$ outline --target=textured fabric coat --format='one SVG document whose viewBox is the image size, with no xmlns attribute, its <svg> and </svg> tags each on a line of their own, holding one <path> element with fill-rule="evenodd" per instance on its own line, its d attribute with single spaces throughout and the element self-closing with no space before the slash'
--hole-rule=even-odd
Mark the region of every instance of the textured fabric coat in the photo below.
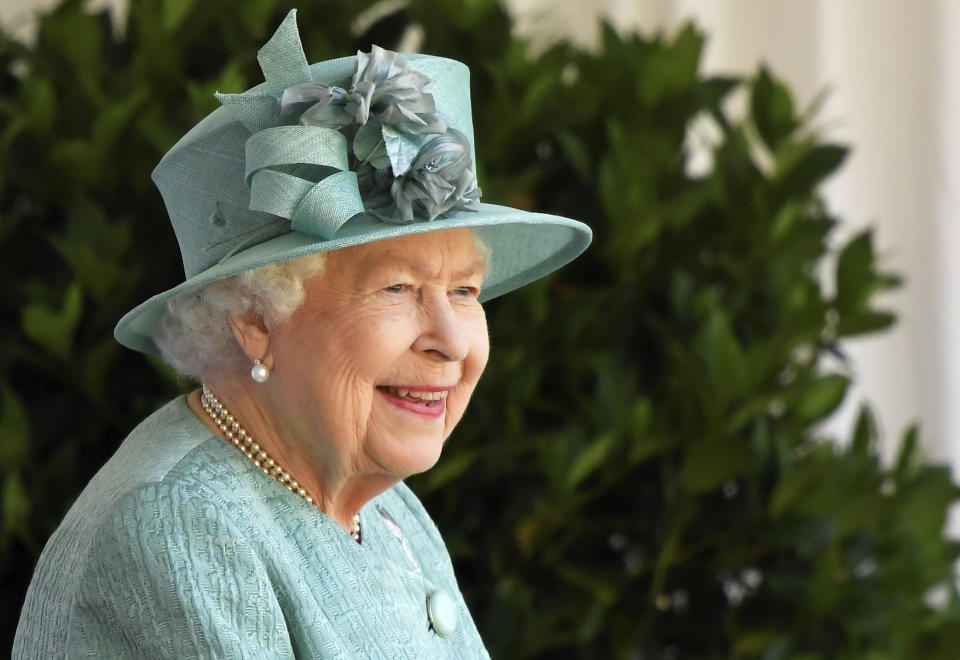
<svg viewBox="0 0 960 660">
<path fill-rule="evenodd" d="M 341 527 L 271 478 L 196 418 L 182 397 L 166 405 L 138 426 L 83 492 L 43 551 L 35 572 L 17 630 L 14 658 L 111 657 L 325 658 L 488 658 L 460 592 L 442 539 L 417 498 L 401 483 L 374 499 L 360 511 L 364 541 L 358 545 Z M 456 629 L 442 637 L 430 622 L 427 599 L 438 590 L 448 594 Z"/>
</svg>

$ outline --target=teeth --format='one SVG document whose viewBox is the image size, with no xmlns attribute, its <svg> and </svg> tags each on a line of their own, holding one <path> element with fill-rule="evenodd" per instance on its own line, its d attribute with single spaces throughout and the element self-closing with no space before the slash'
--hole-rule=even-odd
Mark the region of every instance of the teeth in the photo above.
<svg viewBox="0 0 960 660">
<path fill-rule="evenodd" d="M 448 390 L 434 391 L 412 391 L 406 388 L 403 388 L 390 386 L 386 388 L 390 393 L 402 398 L 407 398 L 418 399 L 426 401 L 436 401 L 447 398 Z"/>
</svg>

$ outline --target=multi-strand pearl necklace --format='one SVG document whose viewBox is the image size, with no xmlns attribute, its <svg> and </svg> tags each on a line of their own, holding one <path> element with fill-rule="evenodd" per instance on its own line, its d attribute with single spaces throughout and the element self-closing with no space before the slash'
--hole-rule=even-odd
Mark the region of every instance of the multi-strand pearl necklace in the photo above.
<svg viewBox="0 0 960 660">
<path fill-rule="evenodd" d="M 267 452 L 257 443 L 218 399 L 203 384 L 201 396 L 202 407 L 226 438 L 266 474 L 273 477 L 287 488 L 315 506 L 315 501 L 297 481 L 285 470 L 271 458 Z M 361 528 L 359 514 L 355 514 L 353 527 L 350 534 L 355 541 L 361 542 Z"/>
</svg>

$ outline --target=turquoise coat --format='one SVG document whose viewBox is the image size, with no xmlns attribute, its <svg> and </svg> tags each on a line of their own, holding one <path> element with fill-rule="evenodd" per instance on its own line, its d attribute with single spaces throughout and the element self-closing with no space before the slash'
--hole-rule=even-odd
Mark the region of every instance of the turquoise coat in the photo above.
<svg viewBox="0 0 960 660">
<path fill-rule="evenodd" d="M 44 549 L 31 582 L 15 638 L 14 658 L 111 657 L 323 658 L 489 658 L 459 590 L 443 540 L 419 501 L 402 482 L 373 500 L 360 511 L 364 541 L 358 545 L 342 528 L 257 468 L 247 458 L 200 423 L 181 396 L 140 424 L 82 493 Z M 428 609 L 444 601 L 454 629 L 432 625 Z"/>
</svg>

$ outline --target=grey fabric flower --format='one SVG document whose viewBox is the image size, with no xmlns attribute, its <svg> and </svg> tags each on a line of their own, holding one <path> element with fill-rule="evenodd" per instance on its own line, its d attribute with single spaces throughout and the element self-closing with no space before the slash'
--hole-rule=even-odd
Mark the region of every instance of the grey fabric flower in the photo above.
<svg viewBox="0 0 960 660">
<path fill-rule="evenodd" d="M 424 90 L 433 82 L 429 77 L 415 70 L 397 53 L 374 45 L 369 54 L 357 52 L 357 70 L 353 77 L 350 93 L 356 104 L 353 109 L 357 123 L 362 125 L 371 119 L 375 119 L 400 131 L 415 135 L 442 133 L 446 128 L 446 123 L 436 115 L 436 106 L 432 95 Z"/>
<path fill-rule="evenodd" d="M 435 99 L 427 90 L 433 82 L 429 77 L 413 69 L 399 53 L 373 46 L 370 53 L 357 52 L 357 67 L 348 88 L 311 82 L 290 86 L 282 92 L 279 105 L 280 121 L 340 130 L 346 136 L 351 149 L 351 169 L 357 172 L 360 193 L 367 207 L 389 213 L 388 207 L 394 203 L 393 217 L 378 216 L 392 222 L 410 222 L 417 218 L 433 219 L 455 207 L 468 209 L 475 205 L 480 196 L 466 136 L 448 126 L 436 113 Z"/>
<path fill-rule="evenodd" d="M 317 126 L 336 129 L 355 123 L 355 115 L 360 103 L 359 97 L 339 87 L 310 82 L 293 86 L 284 90 L 279 101 L 281 120 L 289 121 L 298 119 L 300 125 Z"/>
<path fill-rule="evenodd" d="M 313 82 L 294 85 L 284 90 L 279 101 L 280 117 L 282 121 L 349 131 L 354 156 L 360 164 L 369 164 L 378 169 L 389 167 L 394 174 L 406 172 L 426 135 L 444 133 L 447 124 L 437 116 L 434 98 L 426 90 L 432 82 L 429 77 L 413 69 L 398 53 L 373 46 L 370 53 L 357 52 L 357 68 L 352 79 L 350 89 Z"/>
<path fill-rule="evenodd" d="M 391 188 L 391 194 L 395 202 L 394 221 L 411 222 L 417 216 L 424 216 L 431 220 L 454 208 L 469 210 L 476 205 L 480 195 L 470 153 L 470 145 L 465 135 L 454 129 L 448 129 L 444 134 L 432 139 L 422 147 L 408 170 L 403 175 L 396 177 Z"/>
<path fill-rule="evenodd" d="M 373 46 L 370 54 L 357 52 L 357 68 L 349 89 L 312 82 L 295 85 L 284 90 L 279 101 L 281 119 L 290 119 L 300 113 L 300 124 L 339 128 L 354 123 L 362 127 L 371 121 L 390 126 L 400 132 L 412 135 L 426 135 L 445 132 L 446 123 L 437 116 L 433 96 L 424 90 L 432 83 L 430 78 L 412 68 L 398 53 Z"/>
</svg>

